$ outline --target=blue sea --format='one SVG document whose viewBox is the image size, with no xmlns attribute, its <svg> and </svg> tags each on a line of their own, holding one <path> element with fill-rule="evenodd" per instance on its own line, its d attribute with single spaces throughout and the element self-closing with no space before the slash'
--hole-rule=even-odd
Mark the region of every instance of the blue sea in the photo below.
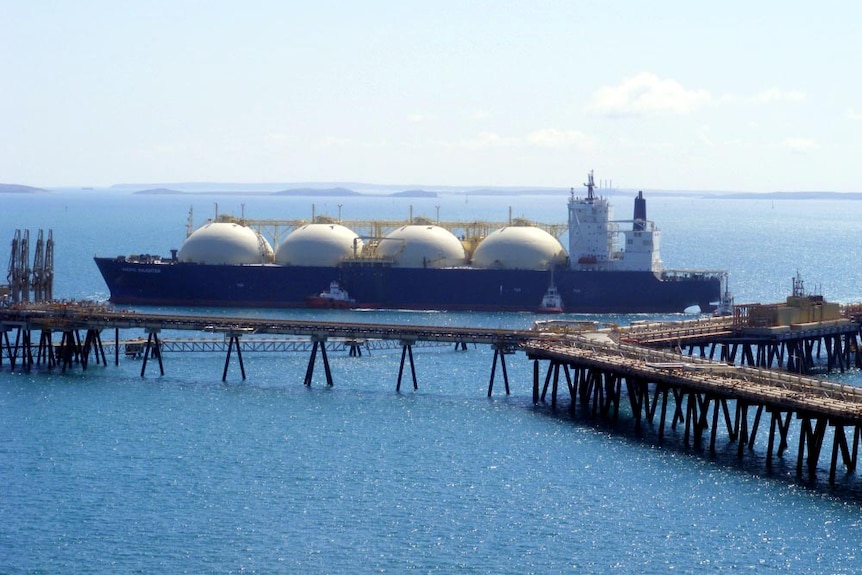
<svg viewBox="0 0 862 575">
<path fill-rule="evenodd" d="M 862 476 L 840 472 L 835 487 L 827 482 L 828 452 L 822 455 L 816 480 L 796 479 L 796 425 L 786 457 L 765 471 L 765 436 L 739 461 L 735 445 L 720 436 L 717 455 L 683 445 L 681 428 L 658 443 L 655 428 L 636 433 L 625 409 L 616 427 L 569 410 L 531 405 L 532 366 L 521 353 L 506 357 L 513 394 L 504 394 L 499 369 L 493 397 L 486 397 L 493 353 L 489 348 L 415 348 L 418 390 L 395 391 L 401 349 L 371 351 L 358 358 L 341 351 L 329 353 L 335 384 L 328 388 L 320 368 L 311 387 L 302 386 L 308 357 L 301 353 L 245 353 L 246 381 L 234 360 L 222 383 L 223 354 L 165 354 L 165 376 L 152 363 L 142 378 L 140 360 L 122 358 L 119 366 L 90 365 L 88 369 L 11 371 L 7 361 L 0 368 L 0 573 L 723 573 L 856 573 L 862 565 Z M 566 196 L 396 198 L 382 197 L 311 199 L 236 195 L 148 196 L 102 190 L 62 190 L 46 195 L 0 195 L 0 239 L 9 247 L 15 229 L 45 229 L 54 230 L 56 298 L 105 300 L 109 296 L 91 257 L 135 253 L 165 254 L 181 245 L 190 206 L 199 225 L 216 211 L 257 218 L 309 217 L 312 212 L 348 218 L 405 218 L 411 213 L 444 219 L 507 219 L 509 214 L 547 222 L 566 221 Z M 798 271 L 809 290 L 843 303 L 862 301 L 859 240 L 862 235 L 862 202 L 834 200 L 737 200 L 691 197 L 646 197 L 650 216 L 662 230 L 662 256 L 667 268 L 727 269 L 737 303 L 783 301 Z M 492 327 L 530 327 L 535 315 L 361 311 L 195 310 L 223 314 Z M 653 316 L 568 316 L 622 324 Z M 614 196 L 617 218 L 631 218 L 631 198 Z M 856 370 L 828 377 L 862 386 L 862 375 Z M 157 312 L 189 312 L 165 308 L 139 308 Z"/>
</svg>

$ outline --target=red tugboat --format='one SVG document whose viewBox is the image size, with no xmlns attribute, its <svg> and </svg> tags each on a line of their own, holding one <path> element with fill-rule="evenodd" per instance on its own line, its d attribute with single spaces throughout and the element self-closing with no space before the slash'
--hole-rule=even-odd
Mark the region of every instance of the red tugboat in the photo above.
<svg viewBox="0 0 862 575">
<path fill-rule="evenodd" d="M 315 296 L 309 296 L 306 300 L 307 307 L 318 309 L 348 309 L 356 307 L 354 299 L 350 298 L 346 290 L 341 288 L 337 281 L 332 281 L 328 289 Z"/>
<path fill-rule="evenodd" d="M 543 296 L 542 301 L 538 309 L 538 313 L 553 314 L 558 314 L 563 312 L 562 303 L 562 299 L 555 285 L 551 285 Z"/>
</svg>

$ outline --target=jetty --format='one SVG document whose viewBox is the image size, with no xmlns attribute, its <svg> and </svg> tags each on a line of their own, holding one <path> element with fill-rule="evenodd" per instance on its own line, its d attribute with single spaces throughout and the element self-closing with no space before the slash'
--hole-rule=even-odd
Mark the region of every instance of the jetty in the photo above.
<svg viewBox="0 0 862 575">
<path fill-rule="evenodd" d="M 764 304 L 757 303 L 734 305 L 728 315 L 675 322 L 637 322 L 620 330 L 620 341 L 649 347 L 671 349 L 691 356 L 695 354 L 722 362 L 809 374 L 821 367 L 820 359 L 826 355 L 826 371 L 862 368 L 862 357 L 858 339 L 862 310 L 860 305 L 841 306 L 827 301 L 820 295 L 806 293 L 802 280 L 798 274 L 793 280 L 792 294 L 782 303 Z"/>
<path fill-rule="evenodd" d="M 464 350 L 469 343 L 491 345 L 495 352 L 489 394 L 492 390 L 496 366 L 500 362 L 507 394 L 510 388 L 504 358 L 534 334 L 528 330 L 517 330 L 307 321 L 208 316 L 148 314 L 85 303 L 32 303 L 0 308 L 0 367 L 4 352 L 13 370 L 19 361 L 24 369 L 45 365 L 50 368 L 58 364 L 63 371 L 78 364 L 86 369 L 92 355 L 97 363 L 107 364 L 102 332 L 107 329 L 114 329 L 115 364 L 119 362 L 120 339 L 119 330 L 141 329 L 148 338 L 131 343 L 143 347 L 140 354 L 143 359 L 141 375 L 145 375 L 149 358 L 158 360 L 160 372 L 164 376 L 162 332 L 171 330 L 221 334 L 227 343 L 225 367 L 222 377 L 225 381 L 232 354 L 237 353 L 243 380 L 246 376 L 242 355 L 241 339 L 245 336 L 292 336 L 309 338 L 311 348 L 305 384 L 310 386 L 318 352 L 323 360 L 327 384 L 333 386 L 333 381 L 325 343 L 329 340 L 337 340 L 350 349 L 352 355 L 361 355 L 362 343 L 375 340 L 394 341 L 403 349 L 396 390 L 400 390 L 405 367 L 409 361 L 414 390 L 418 388 L 412 348 L 419 342 L 432 342 L 452 344 Z M 38 344 L 34 343 L 35 332 L 40 333 Z M 204 345 L 199 341 L 195 348 L 200 349 Z M 55 335 L 59 335 L 59 343 L 55 344 Z"/>
<path fill-rule="evenodd" d="M 743 306 L 731 316 L 676 322 L 639 323 L 624 327 L 604 326 L 589 322 L 548 321 L 535 323 L 531 329 L 510 329 L 308 321 L 299 320 L 139 313 L 96 304 L 46 302 L 0 307 L 0 369 L 86 369 L 90 361 L 107 366 L 103 332 L 113 330 L 114 363 L 119 363 L 121 347 L 136 344 L 143 378 L 154 359 L 164 375 L 165 332 L 194 332 L 202 336 L 220 335 L 222 343 L 207 350 L 226 353 L 222 380 L 226 379 L 231 358 L 236 354 L 244 380 L 246 376 L 241 350 L 251 342 L 272 351 L 296 350 L 310 352 L 304 383 L 310 387 L 318 355 L 322 359 L 327 385 L 335 385 L 326 350 L 335 343 L 355 356 L 371 340 L 402 349 L 396 388 L 399 392 L 408 365 L 414 389 L 418 389 L 413 348 L 418 343 L 451 345 L 464 350 L 468 344 L 488 346 L 494 351 L 487 395 L 492 396 L 498 364 L 502 373 L 506 394 L 511 393 L 505 356 L 522 351 L 533 365 L 532 398 L 535 404 L 549 403 L 554 410 L 567 389 L 570 409 L 577 409 L 612 423 L 623 414 L 632 417 L 636 428 L 656 426 L 660 442 L 668 429 L 683 425 L 683 443 L 716 452 L 720 430 L 736 445 L 739 458 L 754 447 L 764 416 L 768 421 L 766 466 L 786 453 L 795 436 L 798 474 L 815 475 L 822 451 L 831 438 L 829 481 L 834 482 L 840 465 L 850 474 L 856 469 L 862 423 L 862 389 L 807 374 L 822 363 L 819 351 L 825 349 L 827 370 L 862 366 L 859 337 L 862 314 L 853 306 L 841 308 L 813 298 L 788 301 L 761 309 Z M 131 330 L 147 336 L 121 340 L 119 332 Z M 205 351 L 200 337 L 188 351 Z M 821 314 L 815 322 L 809 314 Z"/>
</svg>

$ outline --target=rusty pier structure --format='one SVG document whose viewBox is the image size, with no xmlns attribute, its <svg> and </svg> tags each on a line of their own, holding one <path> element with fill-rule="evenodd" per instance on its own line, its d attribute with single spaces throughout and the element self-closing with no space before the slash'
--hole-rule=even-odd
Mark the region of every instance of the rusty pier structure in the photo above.
<svg viewBox="0 0 862 575">
<path fill-rule="evenodd" d="M 860 326 L 862 322 L 862 305 L 842 305 L 825 301 L 822 296 L 806 294 L 798 276 L 794 279 L 793 292 L 783 303 L 734 305 L 730 315 L 683 321 L 661 322 L 638 322 L 615 331 L 620 341 L 653 348 L 673 350 L 690 358 L 695 355 L 730 364 L 781 370 L 802 374 L 810 374 L 819 370 L 843 372 L 852 368 L 862 368 L 862 347 L 860 343 Z"/>
<path fill-rule="evenodd" d="M 517 330 L 332 322 L 187 315 L 172 315 L 139 313 L 86 302 L 23 304 L 0 309 L 0 368 L 7 362 L 11 369 L 60 368 L 62 372 L 79 365 L 85 371 L 92 362 L 107 366 L 106 348 L 114 347 L 114 364 L 119 364 L 120 349 L 125 349 L 124 355 L 142 358 L 141 377 L 145 376 L 151 360 L 157 362 L 160 375 L 165 375 L 164 355 L 166 351 L 226 351 L 222 381 L 226 380 L 234 353 L 244 381 L 246 374 L 242 351 L 310 351 L 304 384 L 311 386 L 318 355 L 322 361 L 327 385 L 335 385 L 326 350 L 347 349 L 350 356 L 362 356 L 362 349 L 401 348 L 401 359 L 396 387 L 399 392 L 408 367 L 414 390 L 419 388 L 412 348 L 433 345 L 453 345 L 456 350 L 466 350 L 469 344 L 490 346 L 494 352 L 488 394 L 492 395 L 498 364 L 507 395 L 510 391 L 506 359 L 534 334 L 528 330 Z M 163 341 L 163 333 L 171 331 L 221 335 L 222 340 L 202 339 Z M 120 339 L 120 330 L 143 332 L 147 338 Z M 105 344 L 101 334 L 113 330 L 114 342 Z"/>
<path fill-rule="evenodd" d="M 395 388 L 398 392 L 408 371 L 415 391 L 418 387 L 413 348 L 421 342 L 452 346 L 461 351 L 470 343 L 494 350 L 487 394 L 492 395 L 499 366 L 507 394 L 511 393 L 505 357 L 522 352 L 532 364 L 532 403 L 558 410 L 567 402 L 569 408 L 613 424 L 621 417 L 632 417 L 636 429 L 653 428 L 661 442 L 669 431 L 681 426 L 683 443 L 713 453 L 734 441 L 739 458 L 755 449 L 756 439 L 766 434 L 766 467 L 795 450 L 797 474 L 815 476 L 824 451 L 831 454 L 828 469 L 830 483 L 835 481 L 840 468 L 850 475 L 856 471 L 862 426 L 862 389 L 796 371 L 799 361 L 768 366 L 711 358 L 708 347 L 728 345 L 731 338 L 750 337 L 741 326 L 734 327 L 734 317 L 618 327 L 604 327 L 588 322 L 537 322 L 531 330 L 305 321 L 275 319 L 137 313 L 94 304 L 45 303 L 0 307 L 0 369 L 67 369 L 79 365 L 85 370 L 92 356 L 96 364 L 109 365 L 101 333 L 114 330 L 114 363 L 119 363 L 120 330 L 142 332 L 147 337 L 134 340 L 141 346 L 141 377 L 147 374 L 148 361 L 157 360 L 161 375 L 165 373 L 163 333 L 177 331 L 220 335 L 223 339 L 218 351 L 226 352 L 223 381 L 235 353 L 244 379 L 246 375 L 241 350 L 251 340 L 259 337 L 262 346 L 275 337 L 305 341 L 302 350 L 310 354 L 303 384 L 311 386 L 318 355 L 322 360 L 327 386 L 335 385 L 328 355 L 334 342 L 356 355 L 360 342 L 383 341 L 402 351 Z M 791 334 L 804 339 L 842 335 L 840 353 L 832 345 L 831 369 L 847 368 L 846 357 L 858 362 L 860 318 L 845 308 L 842 317 L 757 335 L 774 339 L 757 345 L 793 347 L 780 342 Z M 740 356 L 763 357 L 753 350 Z"/>
<path fill-rule="evenodd" d="M 569 335 L 565 322 L 545 322 L 542 327 L 550 337 L 529 342 L 524 349 L 534 362 L 533 398 L 535 402 L 545 401 L 549 390 L 552 409 L 557 407 L 559 389 L 569 390 L 570 409 L 580 408 L 589 414 L 613 422 L 619 417 L 621 405 L 628 408 L 638 430 L 643 424 L 656 425 L 660 442 L 668 427 L 683 426 L 683 444 L 715 453 L 718 433 L 722 427 L 731 442 L 736 442 L 738 458 L 752 449 L 767 417 L 766 467 L 787 451 L 792 434 L 796 434 L 797 474 L 815 475 L 823 448 L 830 440 L 829 481 L 834 482 L 840 466 L 849 474 L 856 470 L 862 423 L 862 388 L 810 376 L 814 373 L 862 369 L 862 306 L 827 303 L 821 296 L 805 294 L 797 275 L 792 295 L 783 303 L 736 305 L 728 316 L 664 322 L 637 322 L 622 328 L 596 329 L 590 337 Z M 549 362 L 542 385 L 539 364 Z"/>
</svg>

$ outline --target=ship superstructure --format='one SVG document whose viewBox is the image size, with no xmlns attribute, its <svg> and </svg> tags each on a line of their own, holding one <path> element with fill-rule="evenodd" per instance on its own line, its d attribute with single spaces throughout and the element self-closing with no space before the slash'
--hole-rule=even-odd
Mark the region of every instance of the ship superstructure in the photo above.
<svg viewBox="0 0 862 575">
<path fill-rule="evenodd" d="M 641 191 L 635 200 L 633 220 L 614 221 L 613 207 L 606 198 L 595 195 L 594 173 L 590 172 L 586 183 L 587 197 L 576 197 L 573 190 L 568 203 L 569 254 L 571 269 L 585 271 L 643 271 L 660 272 L 662 267 L 660 256 L 660 231 L 646 217 L 646 202 Z M 620 224 L 629 224 L 629 229 L 622 229 Z"/>
</svg>

